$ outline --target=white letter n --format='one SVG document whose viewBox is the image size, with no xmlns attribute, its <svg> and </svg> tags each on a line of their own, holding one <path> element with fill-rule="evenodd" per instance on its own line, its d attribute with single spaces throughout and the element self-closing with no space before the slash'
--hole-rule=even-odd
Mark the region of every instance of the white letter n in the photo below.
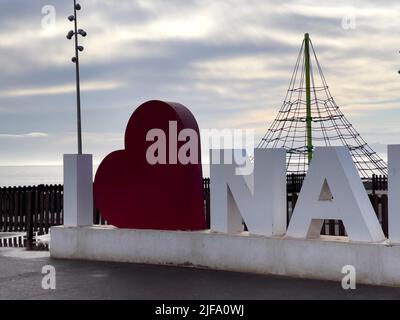
<svg viewBox="0 0 400 320">
<path fill-rule="evenodd" d="M 211 163 L 210 167 L 211 213 L 211 230 L 231 233 L 243 231 L 242 218 L 246 224 L 249 232 L 265 236 L 282 235 L 286 232 L 286 154 L 284 149 L 256 149 L 255 153 L 253 174 L 246 176 L 236 174 L 237 164 L 224 164 L 222 160 L 214 164 L 213 158 L 223 159 L 224 150 L 211 150 L 210 155 Z M 228 152 L 234 153 L 233 149 Z"/>
</svg>

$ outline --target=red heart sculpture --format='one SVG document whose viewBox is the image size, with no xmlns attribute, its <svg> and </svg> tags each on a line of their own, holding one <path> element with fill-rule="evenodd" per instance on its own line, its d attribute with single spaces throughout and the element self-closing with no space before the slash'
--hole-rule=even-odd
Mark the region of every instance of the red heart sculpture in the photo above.
<svg viewBox="0 0 400 320">
<path fill-rule="evenodd" d="M 190 111 L 181 104 L 158 101 L 148 101 L 137 108 L 129 120 L 125 134 L 125 150 L 114 151 L 106 157 L 99 166 L 95 176 L 94 189 L 95 203 L 102 216 L 108 223 L 120 228 L 152 229 L 165 230 L 200 230 L 206 228 L 204 205 L 199 130 L 196 120 Z M 166 133 L 167 155 L 169 148 L 169 121 L 176 121 L 178 134 L 182 129 L 193 129 L 198 135 L 198 162 L 194 164 L 161 164 L 150 165 L 146 158 L 146 151 L 153 141 L 146 141 L 146 136 L 150 129 L 161 129 Z M 177 151 L 186 142 L 177 142 Z"/>
</svg>

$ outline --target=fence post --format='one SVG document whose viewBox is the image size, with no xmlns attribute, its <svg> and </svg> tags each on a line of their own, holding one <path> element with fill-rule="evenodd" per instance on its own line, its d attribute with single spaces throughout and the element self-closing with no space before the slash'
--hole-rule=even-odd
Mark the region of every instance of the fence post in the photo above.
<svg viewBox="0 0 400 320">
<path fill-rule="evenodd" d="M 45 186 L 44 195 L 44 212 L 43 217 L 45 234 L 49 232 L 50 222 L 49 218 L 50 214 L 50 188 L 49 186 Z"/>
<path fill-rule="evenodd" d="M 382 220 L 381 222 L 383 230 L 384 233 L 387 238 L 388 236 L 388 196 L 384 194 L 381 197 L 381 220 Z"/>
<path fill-rule="evenodd" d="M 374 174 L 373 173 L 372 178 L 371 184 L 372 194 L 375 194 L 376 182 L 376 175 Z"/>
<path fill-rule="evenodd" d="M 44 233 L 44 185 L 40 185 L 38 188 L 38 193 L 39 191 L 38 198 L 38 202 L 39 200 L 38 207 L 38 223 L 39 233 L 42 234 Z"/>
<path fill-rule="evenodd" d="M 8 188 L 5 188 L 4 205 L 4 232 L 9 232 L 12 230 L 9 230 L 9 193 Z"/>
<path fill-rule="evenodd" d="M 335 228 L 336 224 L 335 220 L 330 219 L 329 221 L 328 219 L 329 230 L 329 234 L 330 236 L 334 236 L 336 235 Z"/>
<path fill-rule="evenodd" d="M 16 193 L 17 188 L 15 187 L 13 187 L 11 193 L 10 201 L 11 213 L 10 217 L 11 216 L 13 220 L 13 229 L 16 233 L 17 232 L 19 231 L 18 216 L 18 207 Z"/>
<path fill-rule="evenodd" d="M 291 182 L 290 181 L 291 185 L 290 189 L 292 193 L 293 193 L 297 192 L 296 177 L 296 176 L 293 172 L 291 175 L 291 180 L 290 178 Z"/>
<path fill-rule="evenodd" d="M 206 220 L 207 228 L 210 229 L 211 222 L 210 219 L 210 180 L 211 179 L 207 178 L 205 179 L 204 180 L 204 194 L 206 205 Z"/>
<path fill-rule="evenodd" d="M 0 188 L 0 232 L 3 231 L 3 204 L 4 206 L 3 201 L 3 188 Z"/>
<path fill-rule="evenodd" d="M 33 236 L 34 234 L 33 229 L 33 225 L 32 204 L 32 199 L 31 194 L 33 193 L 29 190 L 25 190 L 25 203 L 26 223 L 27 244 L 27 248 L 31 248 L 33 244 Z"/>
<path fill-rule="evenodd" d="M 98 209 L 97 208 L 94 197 L 93 198 L 93 224 L 96 225 L 100 224 L 100 214 Z"/>
</svg>

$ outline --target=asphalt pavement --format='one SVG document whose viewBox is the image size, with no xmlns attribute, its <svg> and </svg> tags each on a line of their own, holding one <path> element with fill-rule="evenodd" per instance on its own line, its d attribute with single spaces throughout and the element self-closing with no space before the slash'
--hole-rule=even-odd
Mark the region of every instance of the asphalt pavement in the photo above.
<svg viewBox="0 0 400 320">
<path fill-rule="evenodd" d="M 40 251 L 27 251 L 23 248 L 0 248 L 0 299 L 142 299 L 163 299 L 175 300 L 198 299 L 250 299 L 261 300 L 268 299 L 400 299 L 400 288 L 382 287 L 360 285 L 354 290 L 343 290 L 340 283 L 336 282 L 311 280 L 282 277 L 219 271 L 186 267 L 161 266 L 137 264 L 84 261 L 60 260 L 50 258 L 49 253 Z M 42 274 L 43 266 L 54 266 L 55 274 L 55 289 L 43 289 L 42 284 L 43 277 L 49 274 Z"/>
</svg>

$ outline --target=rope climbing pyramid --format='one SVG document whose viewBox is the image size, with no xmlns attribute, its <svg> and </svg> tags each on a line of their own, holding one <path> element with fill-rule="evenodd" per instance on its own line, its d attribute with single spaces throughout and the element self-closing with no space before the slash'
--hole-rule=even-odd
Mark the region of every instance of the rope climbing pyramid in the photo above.
<svg viewBox="0 0 400 320">
<path fill-rule="evenodd" d="M 387 168 L 386 164 L 363 139 L 343 114 L 332 96 L 324 76 L 309 35 L 305 34 L 286 96 L 277 116 L 259 144 L 257 148 L 285 148 L 287 152 L 287 174 L 305 174 L 313 155 L 313 151 L 316 146 L 348 146 L 361 178 L 369 179 L 374 175 L 387 175 Z"/>
</svg>

